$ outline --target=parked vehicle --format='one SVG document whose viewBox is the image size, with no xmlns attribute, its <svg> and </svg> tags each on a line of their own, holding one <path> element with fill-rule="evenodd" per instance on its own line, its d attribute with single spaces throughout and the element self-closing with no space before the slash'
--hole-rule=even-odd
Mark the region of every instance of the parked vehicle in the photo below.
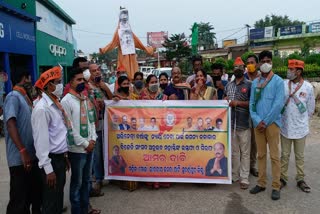
<svg viewBox="0 0 320 214">
<path fill-rule="evenodd" d="M 144 80 L 150 73 L 151 75 L 151 71 L 156 67 L 148 66 L 140 66 L 140 73 L 141 71 L 144 75 Z"/>
<path fill-rule="evenodd" d="M 166 74 L 170 77 L 168 78 L 171 79 L 171 75 L 172 69 L 171 67 L 162 67 L 164 68 L 159 68 L 152 70 L 152 74 L 153 74 L 158 78 L 160 77 L 158 76 L 162 73 L 168 73 Z"/>
</svg>

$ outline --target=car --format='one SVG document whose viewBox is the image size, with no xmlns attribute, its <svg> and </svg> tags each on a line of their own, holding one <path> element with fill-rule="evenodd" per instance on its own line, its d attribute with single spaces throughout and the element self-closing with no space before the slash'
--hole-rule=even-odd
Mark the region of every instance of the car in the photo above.
<svg viewBox="0 0 320 214">
<path fill-rule="evenodd" d="M 148 66 L 140 66 L 140 72 L 142 72 L 144 76 L 144 80 L 150 73 L 151 75 L 151 71 L 156 67 Z"/>
<path fill-rule="evenodd" d="M 167 74 L 170 80 L 171 76 L 172 68 L 170 67 L 162 67 L 164 68 L 159 68 L 152 70 L 152 72 L 150 73 L 154 74 L 158 79 L 160 75 L 162 73 L 167 73 Z"/>
</svg>

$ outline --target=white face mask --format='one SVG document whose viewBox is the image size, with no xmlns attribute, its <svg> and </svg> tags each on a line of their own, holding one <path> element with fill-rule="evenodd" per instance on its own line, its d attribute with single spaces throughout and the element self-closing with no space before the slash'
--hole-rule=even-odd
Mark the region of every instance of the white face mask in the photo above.
<svg viewBox="0 0 320 214">
<path fill-rule="evenodd" d="M 266 63 L 262 64 L 260 67 L 260 71 L 264 73 L 269 73 L 270 72 L 272 68 L 272 64 Z"/>
<path fill-rule="evenodd" d="M 61 98 L 61 97 L 63 93 L 63 85 L 64 84 L 60 83 L 54 86 L 56 87 L 55 90 L 51 93 L 54 95 L 59 98 Z"/>
</svg>

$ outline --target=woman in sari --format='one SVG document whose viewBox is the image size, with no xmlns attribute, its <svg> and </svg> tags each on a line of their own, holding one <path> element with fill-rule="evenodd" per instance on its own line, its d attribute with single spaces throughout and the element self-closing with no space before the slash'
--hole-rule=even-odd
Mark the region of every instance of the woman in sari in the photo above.
<svg viewBox="0 0 320 214">
<path fill-rule="evenodd" d="M 196 75 L 195 80 L 197 84 L 191 89 L 190 98 L 192 100 L 216 100 L 217 98 L 217 93 L 216 89 L 210 86 L 206 86 L 206 79 L 207 75 L 203 68 L 202 70 L 202 68 L 196 70 Z"/>
<path fill-rule="evenodd" d="M 157 77 L 154 75 L 152 74 L 148 76 L 146 80 L 146 86 L 142 92 L 140 98 L 142 100 L 162 100 L 163 98 L 163 94 L 160 89 L 159 86 Z M 146 184 L 147 186 L 155 189 L 159 189 L 161 187 L 170 187 L 170 183 L 162 182 L 147 182 Z M 161 77 L 161 76 L 162 75 L 158 76 Z M 156 118 L 153 119 L 156 120 Z"/>
<path fill-rule="evenodd" d="M 146 80 L 146 85 L 142 92 L 141 91 L 140 98 L 138 99 L 143 100 L 162 100 L 163 96 L 163 94 L 159 88 L 158 80 L 156 76 L 152 74 L 148 76 Z"/>
<path fill-rule="evenodd" d="M 136 99 L 130 91 L 130 84 L 129 80 L 127 76 L 120 76 L 117 81 L 119 87 L 115 93 L 114 92 L 114 96 L 113 100 L 115 101 L 126 100 L 134 100 Z M 138 182 L 134 181 L 120 181 L 120 188 L 123 189 L 127 190 L 132 191 L 136 190 L 138 186 Z M 112 168 L 112 162 L 109 161 L 109 171 L 110 169 L 110 165 Z M 110 173 L 113 173 L 111 170 Z M 123 172 L 125 171 L 123 168 Z"/>
</svg>

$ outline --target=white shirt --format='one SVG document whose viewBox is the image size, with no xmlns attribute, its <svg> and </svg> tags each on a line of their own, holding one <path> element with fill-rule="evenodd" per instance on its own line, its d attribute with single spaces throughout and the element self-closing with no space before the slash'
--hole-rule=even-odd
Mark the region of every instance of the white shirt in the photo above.
<svg viewBox="0 0 320 214">
<path fill-rule="evenodd" d="M 51 164 L 51 160 L 49 157 L 49 153 L 58 154 L 64 153 L 68 151 L 67 144 L 67 129 L 65 125 L 64 120 L 62 113 L 50 98 L 43 92 L 41 99 L 37 103 L 35 107 L 32 112 L 31 121 L 32 128 L 33 132 L 34 144 L 36 151 L 36 155 L 39 160 L 39 168 L 44 168 L 46 175 L 54 171 Z"/>
<path fill-rule="evenodd" d="M 92 140 L 96 141 L 97 136 L 96 133 L 95 125 L 94 121 L 92 124 L 89 120 L 89 117 L 87 117 L 88 123 L 88 136 L 89 137 L 85 138 L 80 135 L 80 101 L 77 97 L 72 95 L 69 93 L 65 95 L 61 102 L 62 105 L 72 123 L 72 129 L 74 141 L 75 145 L 68 145 L 69 150 L 70 152 L 79 153 L 87 153 L 85 149 L 89 146 L 89 141 Z M 87 109 L 87 101 L 85 101 L 85 106 Z"/>
<path fill-rule="evenodd" d="M 147 127 L 147 130 L 150 131 L 159 131 L 159 129 L 157 125 L 153 126 L 151 126 L 151 125 Z"/>
<path fill-rule="evenodd" d="M 315 100 L 312 85 L 308 82 L 304 81 L 303 85 L 301 87 L 295 94 L 297 97 L 303 104 L 307 110 L 307 111 L 301 114 L 298 109 L 295 103 L 293 98 L 291 98 L 281 118 L 282 125 L 281 130 L 281 134 L 285 137 L 289 139 L 300 139 L 306 136 L 309 132 L 309 118 L 313 115 L 315 108 Z M 289 96 L 289 90 L 288 83 L 289 79 L 284 81 L 285 93 L 285 103 Z M 291 93 L 294 92 L 299 83 L 291 83 Z"/>
</svg>

